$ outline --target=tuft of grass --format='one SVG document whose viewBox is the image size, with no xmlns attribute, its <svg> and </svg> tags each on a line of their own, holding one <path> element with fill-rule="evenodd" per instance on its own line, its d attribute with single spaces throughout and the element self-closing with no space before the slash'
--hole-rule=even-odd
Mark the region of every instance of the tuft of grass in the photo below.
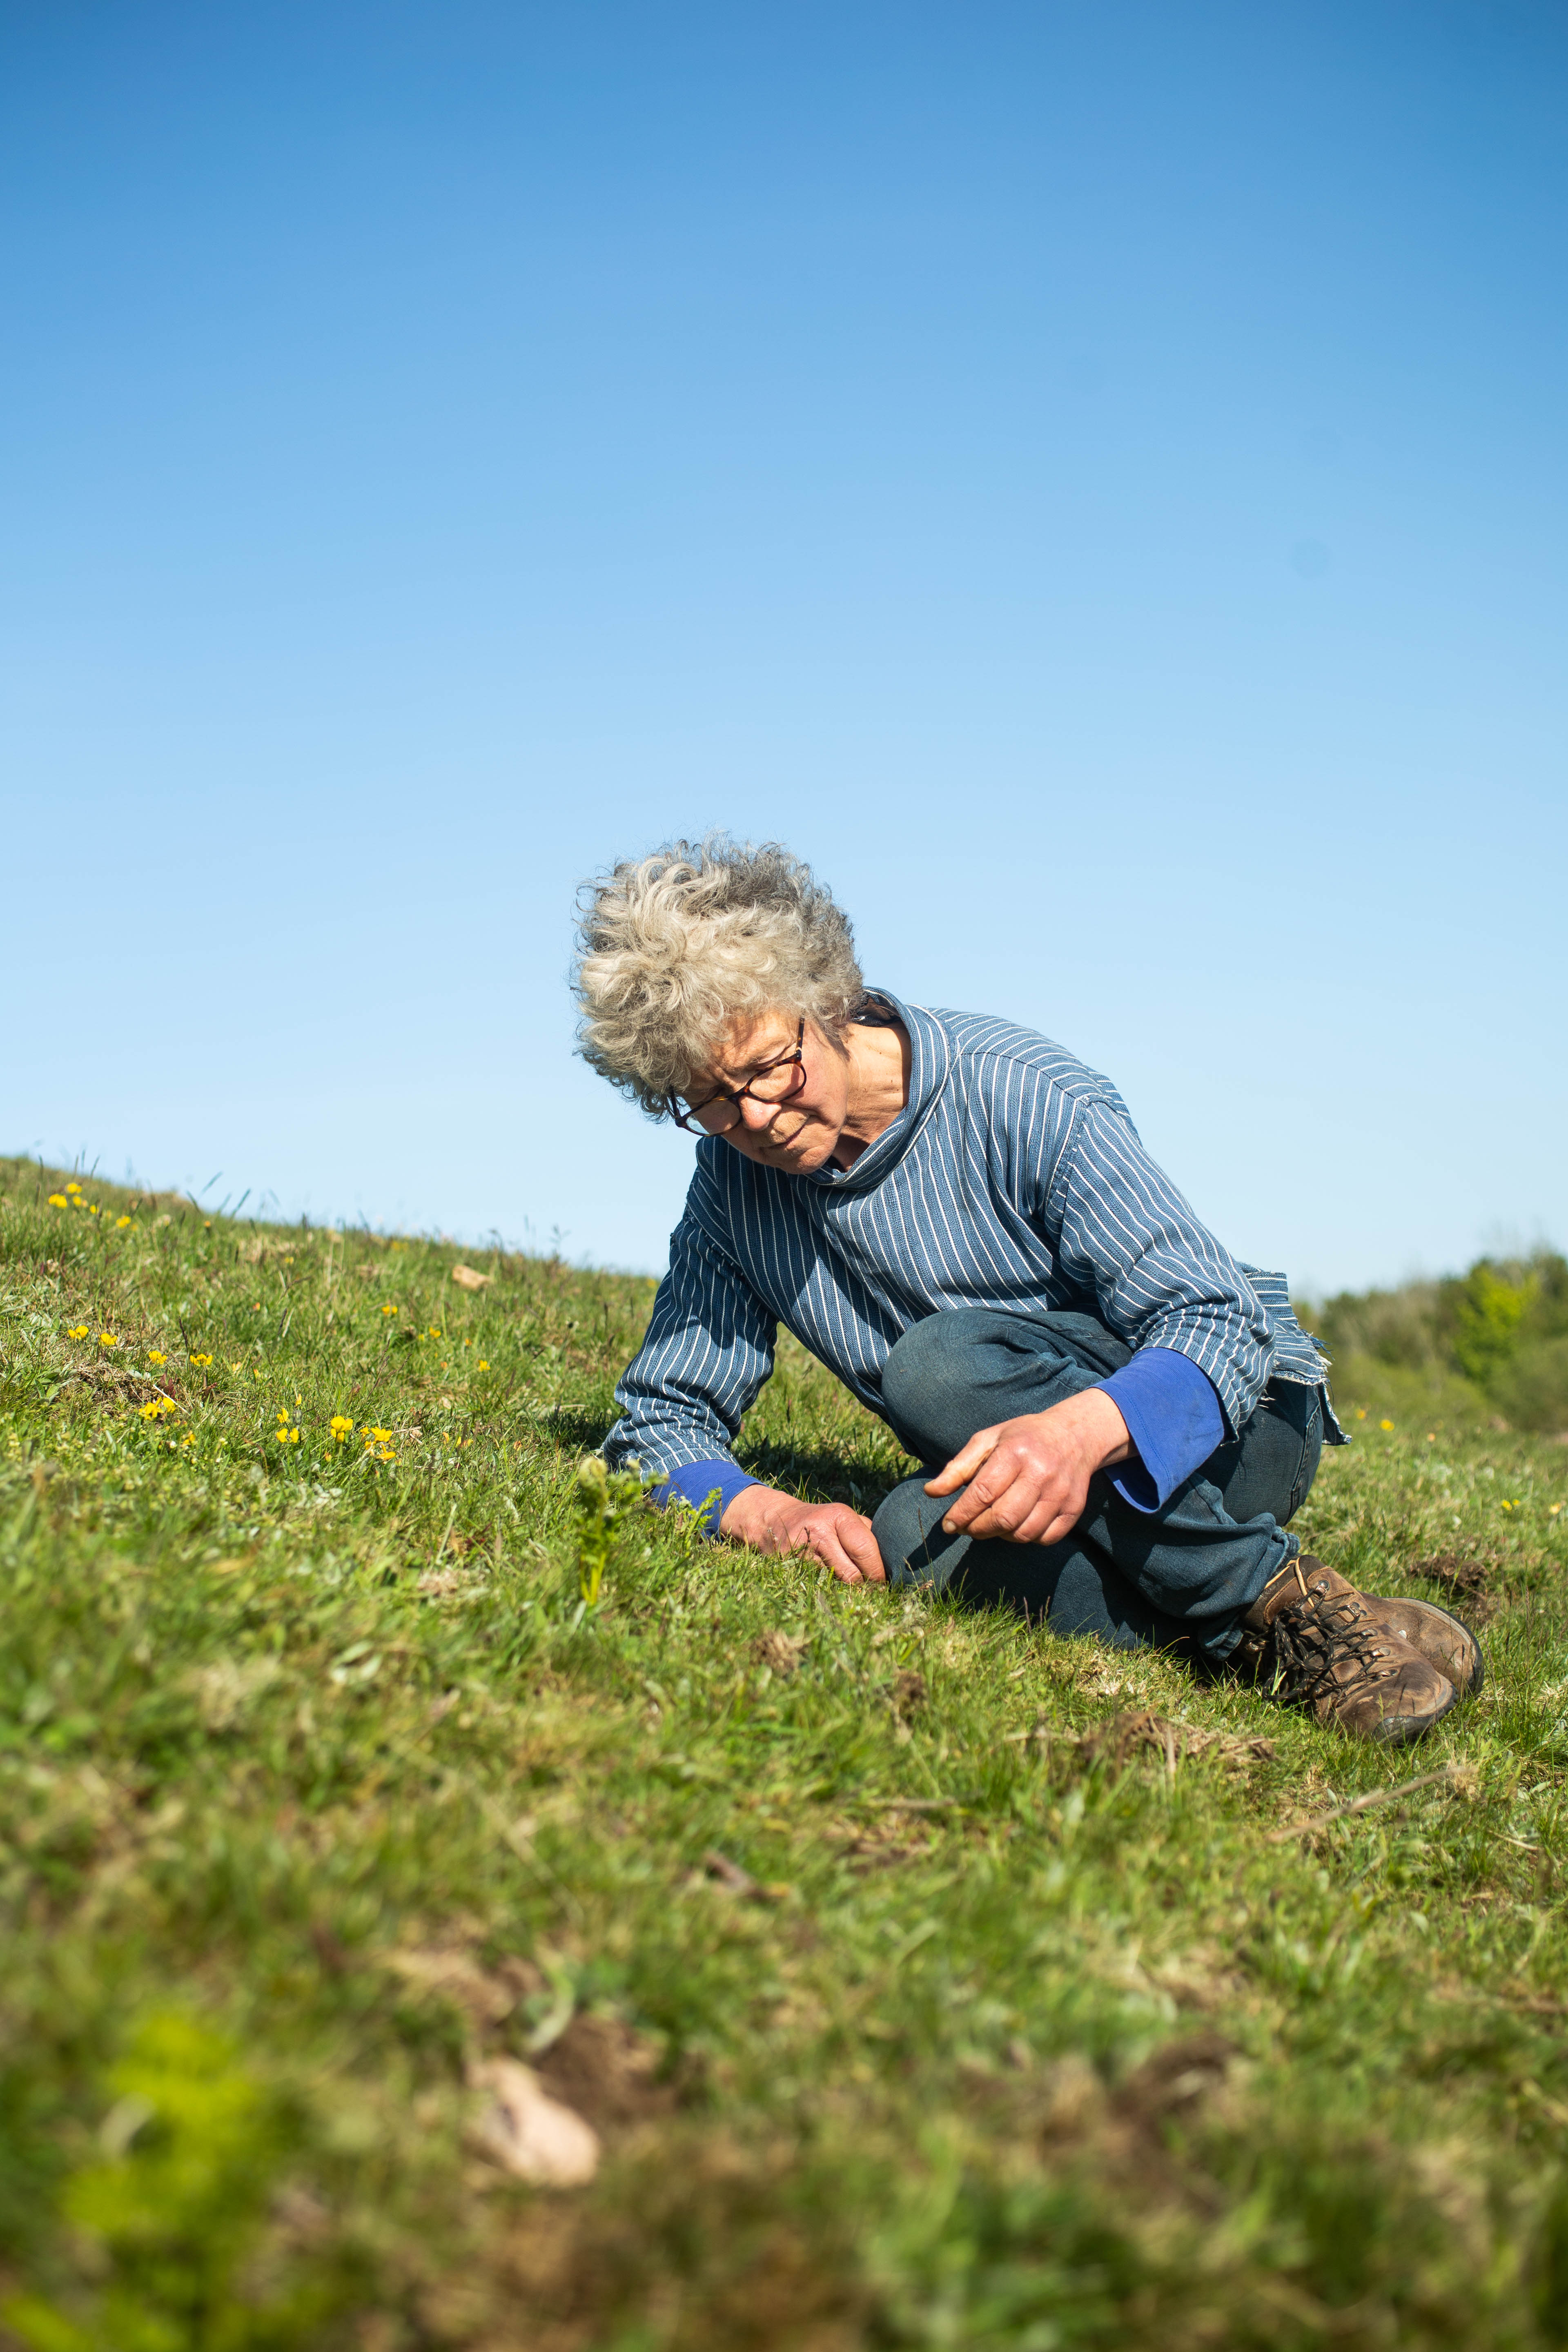
<svg viewBox="0 0 1568 2352">
<path fill-rule="evenodd" d="M 1423 1590 L 1485 1620 L 1487 1689 L 1412 1758 L 1356 1747 L 1247 1692 L 949 1601 L 835 1586 L 804 1561 L 754 1559 L 582 1470 L 649 1308 L 651 1284 L 494 1252 L 478 1289 L 453 1282 L 454 1250 L 423 1239 L 254 1225 L 12 1160 L 0 1166 L 0 2326 L 24 2346 L 456 2347 L 743 2352 L 745 2347 L 1544 2347 L 1568 2343 L 1568 1961 L 1560 1894 L 1568 1851 L 1568 1450 L 1542 1441 L 1368 1411 L 1301 1514 L 1306 1542 L 1370 1588 Z M 741 1445 L 765 1475 L 870 1507 L 905 1467 L 889 1434 L 789 1343 Z M 498 2162 L 470 2079 L 494 2057 L 520 2059 L 598 2132 L 604 2161 L 587 2189 L 531 2189 Z M 1316 1816 L 1451 1765 L 1447 1777 L 1315 1827 Z"/>
</svg>

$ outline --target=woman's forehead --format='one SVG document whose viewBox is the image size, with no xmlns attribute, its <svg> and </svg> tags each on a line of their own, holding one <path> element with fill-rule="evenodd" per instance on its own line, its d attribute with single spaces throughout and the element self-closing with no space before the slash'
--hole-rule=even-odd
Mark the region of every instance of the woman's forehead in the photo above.
<svg viewBox="0 0 1568 2352">
<path fill-rule="evenodd" d="M 737 1015 L 726 1030 L 718 1049 L 715 1066 L 724 1070 L 739 1070 L 795 1045 L 799 1017 L 773 1009 L 756 1015 Z"/>
</svg>

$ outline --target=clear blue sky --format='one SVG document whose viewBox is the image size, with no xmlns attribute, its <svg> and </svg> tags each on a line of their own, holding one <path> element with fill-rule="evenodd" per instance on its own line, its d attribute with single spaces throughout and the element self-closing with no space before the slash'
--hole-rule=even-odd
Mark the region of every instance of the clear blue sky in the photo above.
<svg viewBox="0 0 1568 2352">
<path fill-rule="evenodd" d="M 8 979 L 0 1142 L 156 1181 L 272 1193 L 286 1211 L 548 1241 L 574 1256 L 657 1270 L 685 1187 L 689 1144 L 649 1127 L 573 1058 L 566 982 L 574 886 L 609 858 L 720 823 L 810 856 L 852 913 L 869 976 L 918 1001 L 1005 1012 L 1059 1038 L 1118 1080 L 1148 1141 L 1230 1245 L 1316 1290 L 1460 1264 L 1497 1238 L 1568 1237 L 1563 881 L 1568 629 L 1568 16 L 1555 0 L 773 5 L 143 5 L 0 8 L 0 705 Z"/>
</svg>

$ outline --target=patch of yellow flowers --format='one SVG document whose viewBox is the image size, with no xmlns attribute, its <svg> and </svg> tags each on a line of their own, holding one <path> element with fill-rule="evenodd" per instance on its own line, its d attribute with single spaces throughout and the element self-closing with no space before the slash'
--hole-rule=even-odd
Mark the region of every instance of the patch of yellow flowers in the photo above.
<svg viewBox="0 0 1568 2352">
<path fill-rule="evenodd" d="M 64 1192 L 53 1192 L 47 1196 L 48 1205 L 57 1209 L 82 1209 L 94 1217 L 100 1213 L 100 1205 L 86 1199 L 81 1182 L 73 1181 L 67 1184 Z M 133 1219 L 130 1213 L 122 1213 L 115 1219 L 115 1229 L 122 1231 L 132 1225 Z"/>
<path fill-rule="evenodd" d="M 378 1425 L 369 1425 L 362 1433 L 365 1455 L 382 1464 L 394 1464 L 397 1458 L 392 1445 L 393 1432 Z M 300 1444 L 305 1433 L 288 1408 L 279 1406 L 273 1436 L 280 1444 Z M 328 1427 L 334 1444 L 344 1444 L 357 1427 L 352 1417 L 339 1413 L 331 1417 Z"/>
</svg>

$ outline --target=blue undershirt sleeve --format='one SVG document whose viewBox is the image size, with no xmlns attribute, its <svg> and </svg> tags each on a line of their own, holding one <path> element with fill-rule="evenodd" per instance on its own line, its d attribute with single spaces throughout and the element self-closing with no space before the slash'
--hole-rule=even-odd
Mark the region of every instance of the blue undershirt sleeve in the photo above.
<svg viewBox="0 0 1568 2352">
<path fill-rule="evenodd" d="M 1214 1452 L 1225 1438 L 1226 1424 L 1216 1391 L 1205 1372 L 1187 1356 L 1176 1350 L 1150 1346 L 1136 1352 L 1128 1364 L 1097 1385 L 1113 1398 L 1126 1423 L 1137 1457 L 1110 1468 L 1106 1475 L 1123 1499 L 1141 1512 L 1153 1513 Z"/>
<path fill-rule="evenodd" d="M 709 1535 L 718 1532 L 720 1520 L 735 1496 L 752 1484 L 760 1483 L 731 1461 L 717 1458 L 675 1467 L 651 1492 L 651 1499 L 661 1509 L 672 1501 L 680 1501 L 703 1513 L 702 1525 Z"/>
</svg>

